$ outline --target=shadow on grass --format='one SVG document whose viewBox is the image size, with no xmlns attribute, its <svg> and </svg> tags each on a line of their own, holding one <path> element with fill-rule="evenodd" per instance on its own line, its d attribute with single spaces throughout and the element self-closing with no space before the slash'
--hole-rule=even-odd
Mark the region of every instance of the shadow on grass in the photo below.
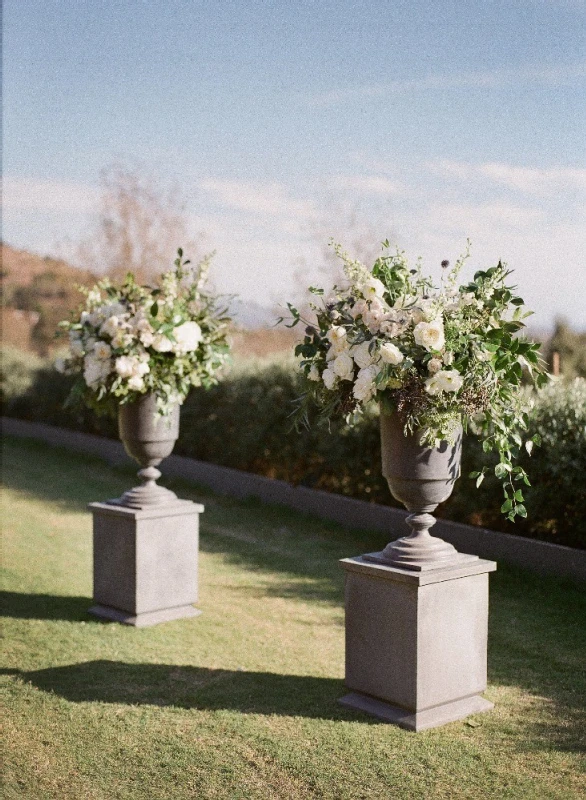
<svg viewBox="0 0 586 800">
<path fill-rule="evenodd" d="M 231 710 L 249 714 L 273 714 L 335 720 L 356 719 L 375 724 L 370 718 L 356 715 L 338 706 L 337 701 L 346 692 L 342 680 L 309 676 L 284 675 L 267 672 L 248 672 L 161 664 L 127 663 L 104 660 L 97 660 L 84 663 L 27 672 L 4 670 L 4 674 L 11 674 L 43 691 L 53 693 L 73 702 L 93 702 L 206 710 Z"/>
<path fill-rule="evenodd" d="M 43 594 L 29 594 L 6 591 L 0 591 L 0 611 L 3 616 L 24 619 L 52 620 L 92 622 L 96 624 L 104 624 L 101 620 L 88 614 L 88 610 L 93 604 L 92 599 L 87 597 L 73 596 L 63 596 Z"/>
</svg>

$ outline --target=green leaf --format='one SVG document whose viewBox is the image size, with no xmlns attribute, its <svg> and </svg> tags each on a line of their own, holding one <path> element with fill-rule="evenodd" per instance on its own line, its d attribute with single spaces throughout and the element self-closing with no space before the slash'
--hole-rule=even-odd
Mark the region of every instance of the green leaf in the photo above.
<svg viewBox="0 0 586 800">
<path fill-rule="evenodd" d="M 511 470 L 510 465 L 501 462 L 495 466 L 495 476 L 499 479 L 504 479 Z"/>
<path fill-rule="evenodd" d="M 514 496 L 514 500 L 520 502 L 521 504 L 524 500 L 522 490 L 518 489 L 520 490 L 516 490 Z"/>
<path fill-rule="evenodd" d="M 159 307 L 157 302 L 155 301 L 151 307 L 150 312 L 153 317 L 156 317 L 158 314 Z"/>
<path fill-rule="evenodd" d="M 519 504 L 515 506 L 515 510 L 516 514 L 524 518 L 528 517 L 527 516 L 527 512 L 525 506 L 521 504 Z"/>
<path fill-rule="evenodd" d="M 513 507 L 513 503 L 512 500 L 508 499 L 502 504 L 501 508 L 501 512 L 505 514 L 510 511 L 511 511 Z"/>
<path fill-rule="evenodd" d="M 316 287 L 310 286 L 308 290 L 312 294 L 320 296 L 324 294 L 324 290 Z"/>
</svg>

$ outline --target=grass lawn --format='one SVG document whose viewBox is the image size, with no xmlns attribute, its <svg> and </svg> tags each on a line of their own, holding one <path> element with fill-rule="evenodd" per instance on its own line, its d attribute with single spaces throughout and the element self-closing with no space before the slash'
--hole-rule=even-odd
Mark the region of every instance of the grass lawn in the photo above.
<svg viewBox="0 0 586 800">
<path fill-rule="evenodd" d="M 586 596 L 572 584 L 502 567 L 491 578 L 491 615 L 488 698 L 496 704 L 494 711 L 416 735 L 340 708 L 335 701 L 343 694 L 343 574 L 336 559 L 382 547 L 385 537 L 354 532 L 286 509 L 221 498 L 178 481 L 171 484 L 182 496 L 203 501 L 200 575 L 202 616 L 142 630 L 98 621 L 85 614 L 91 603 L 91 519 L 85 504 L 116 495 L 132 484 L 132 470 L 113 470 L 100 461 L 32 443 L 6 439 L 4 455 L 4 665 L 2 681 L 5 728 L 4 797 L 50 800 L 189 798 L 340 798 L 577 798 L 586 795 L 584 752 L 586 741 Z"/>
</svg>

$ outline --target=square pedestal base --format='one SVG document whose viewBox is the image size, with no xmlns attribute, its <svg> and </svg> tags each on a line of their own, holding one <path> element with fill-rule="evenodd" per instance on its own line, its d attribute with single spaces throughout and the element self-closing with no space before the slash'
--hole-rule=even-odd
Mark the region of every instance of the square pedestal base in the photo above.
<svg viewBox="0 0 586 800">
<path fill-rule="evenodd" d="M 198 598 L 198 539 L 199 515 L 204 509 L 201 505 L 188 501 L 179 501 L 147 509 L 133 509 L 111 503 L 92 503 L 89 507 L 93 515 L 93 549 L 94 605 L 89 612 L 101 618 L 141 627 L 184 617 L 197 616 L 200 612 L 192 607 Z"/>
<path fill-rule="evenodd" d="M 150 612 L 134 615 L 128 614 L 117 609 L 100 605 L 96 605 L 91 607 L 88 611 L 92 615 L 103 619 L 137 627 L 146 627 L 155 625 L 160 623 L 187 617 L 194 617 L 200 615 L 202 612 L 190 605 Z"/>
<path fill-rule="evenodd" d="M 417 731 L 436 726 L 491 708 L 492 704 L 480 697 L 487 683 L 488 574 L 496 568 L 495 562 L 476 559 L 437 569 L 418 572 L 374 563 L 361 556 L 340 561 L 345 573 L 346 685 L 351 693 L 342 699 L 343 705 L 369 713 L 378 718 Z"/>
<path fill-rule="evenodd" d="M 395 724 L 403 728 L 417 732 L 462 719 L 470 715 L 493 709 L 494 704 L 478 695 L 458 700 L 418 712 L 409 711 L 374 698 L 353 692 L 344 696 L 338 701 L 342 706 L 366 713 L 384 722 Z"/>
</svg>

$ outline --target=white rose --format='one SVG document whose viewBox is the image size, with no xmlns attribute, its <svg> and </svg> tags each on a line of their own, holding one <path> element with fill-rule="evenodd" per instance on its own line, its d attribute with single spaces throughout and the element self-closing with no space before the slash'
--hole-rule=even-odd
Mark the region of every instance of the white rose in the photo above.
<svg viewBox="0 0 586 800">
<path fill-rule="evenodd" d="M 445 343 L 443 323 L 439 318 L 431 322 L 419 322 L 414 329 L 414 336 L 416 344 L 422 346 L 429 351 L 437 351 L 441 350 Z"/>
<path fill-rule="evenodd" d="M 169 352 L 173 350 L 173 342 L 167 337 L 159 333 L 155 335 L 152 344 L 153 349 L 159 352 Z"/>
<path fill-rule="evenodd" d="M 320 380 L 320 376 L 319 371 L 316 365 L 314 363 L 310 368 L 307 374 L 307 378 L 312 381 L 316 382 Z"/>
<path fill-rule="evenodd" d="M 376 387 L 374 382 L 378 372 L 374 365 L 360 370 L 353 388 L 353 394 L 356 399 L 361 402 L 365 402 L 372 398 L 376 390 Z"/>
<path fill-rule="evenodd" d="M 380 354 L 383 361 L 388 364 L 397 365 L 403 361 L 404 357 L 400 349 L 395 345 L 389 342 L 385 342 L 380 348 Z"/>
<path fill-rule="evenodd" d="M 346 335 L 346 329 L 342 326 L 332 326 L 326 335 L 327 338 L 330 342 L 333 345 L 340 340 L 345 339 Z"/>
<path fill-rule="evenodd" d="M 139 375 L 134 375 L 129 378 L 128 383 L 128 388 L 134 390 L 141 392 L 144 388 L 144 379 Z"/>
<path fill-rule="evenodd" d="M 352 380 L 354 371 L 354 363 L 352 358 L 346 353 L 342 353 L 334 359 L 332 368 L 335 374 L 343 380 Z"/>
<path fill-rule="evenodd" d="M 425 381 L 425 390 L 431 395 L 436 395 L 445 392 L 457 392 L 463 384 L 463 377 L 455 370 L 441 370 Z"/>
<path fill-rule="evenodd" d="M 111 315 L 113 316 L 108 317 L 105 322 L 101 325 L 99 334 L 109 336 L 110 338 L 114 338 L 118 332 L 123 326 L 123 322 L 115 315 Z"/>
<path fill-rule="evenodd" d="M 369 350 L 370 341 L 365 341 L 358 345 L 353 346 L 350 351 L 350 354 L 356 363 L 358 367 L 362 369 L 371 365 L 375 359 L 370 353 Z"/>
<path fill-rule="evenodd" d="M 133 375 L 137 361 L 138 360 L 131 356 L 121 356 L 115 359 L 115 369 L 118 375 L 123 378 L 129 378 Z"/>
<path fill-rule="evenodd" d="M 101 360 L 109 359 L 111 355 L 111 347 L 107 343 L 102 341 L 99 341 L 94 344 L 93 351 L 95 357 Z"/>
<path fill-rule="evenodd" d="M 200 327 L 195 321 L 188 321 L 174 329 L 173 333 L 176 341 L 174 346 L 174 350 L 179 356 L 196 350 L 202 338 L 202 332 Z"/>
<path fill-rule="evenodd" d="M 367 279 L 364 282 L 359 288 L 366 299 L 370 299 L 375 297 L 382 298 L 385 291 L 385 286 L 380 280 L 372 276 Z"/>
<path fill-rule="evenodd" d="M 437 358 L 432 358 L 428 363 L 428 370 L 432 375 L 435 374 L 441 370 L 443 365 L 441 360 Z"/>
<path fill-rule="evenodd" d="M 412 315 L 416 323 L 423 321 L 431 322 L 437 317 L 438 309 L 438 305 L 436 300 L 432 298 L 425 298 L 420 300 L 412 311 Z"/>
<path fill-rule="evenodd" d="M 337 377 L 333 370 L 329 366 L 322 372 L 322 379 L 327 389 L 333 390 L 337 381 Z"/>
</svg>

